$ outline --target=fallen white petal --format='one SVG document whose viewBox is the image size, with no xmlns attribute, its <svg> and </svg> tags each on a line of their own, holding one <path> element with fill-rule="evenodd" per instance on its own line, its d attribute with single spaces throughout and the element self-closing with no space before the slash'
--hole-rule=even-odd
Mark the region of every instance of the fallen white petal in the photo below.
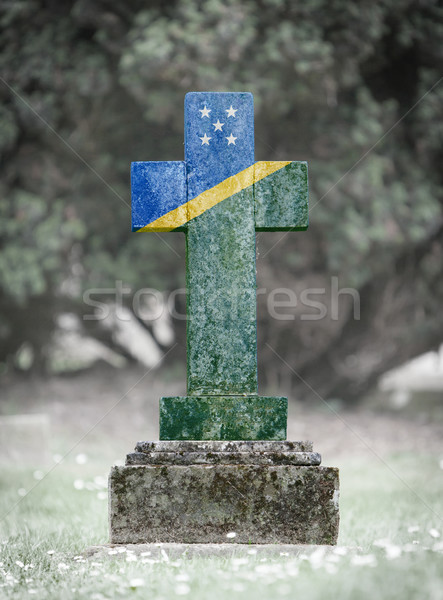
<svg viewBox="0 0 443 600">
<path fill-rule="evenodd" d="M 180 583 L 175 589 L 175 593 L 178 595 L 187 595 L 190 591 L 190 586 L 185 583 Z"/>
<path fill-rule="evenodd" d="M 375 567 L 377 564 L 376 558 L 374 555 L 370 554 L 368 555 L 356 555 L 351 558 L 351 564 L 355 566 L 368 566 Z"/>
<path fill-rule="evenodd" d="M 388 560 L 392 560 L 401 556 L 402 552 L 402 551 L 401 547 L 393 545 L 392 545 L 385 547 L 386 556 Z"/>
</svg>

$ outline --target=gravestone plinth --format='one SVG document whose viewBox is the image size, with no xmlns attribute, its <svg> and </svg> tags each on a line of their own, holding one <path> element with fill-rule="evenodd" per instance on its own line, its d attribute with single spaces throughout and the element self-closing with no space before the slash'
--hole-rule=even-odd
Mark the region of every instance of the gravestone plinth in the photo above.
<svg viewBox="0 0 443 600">
<path fill-rule="evenodd" d="M 165 162 L 136 162 L 131 165 L 133 231 L 178 231 L 186 234 L 187 328 L 187 396 L 160 399 L 160 442 L 139 442 L 134 452 L 128 455 L 125 466 L 112 468 L 109 481 L 111 543 L 225 543 L 229 541 L 242 544 L 333 544 L 337 541 L 339 516 L 338 506 L 339 488 L 338 470 L 320 466 L 320 455 L 313 451 L 311 442 L 286 442 L 287 398 L 258 395 L 257 374 L 255 231 L 304 230 L 308 225 L 308 203 L 307 164 L 302 161 L 254 162 L 253 98 L 249 93 L 191 92 L 185 99 L 185 161 Z"/>
<path fill-rule="evenodd" d="M 191 543 L 225 543 L 230 540 L 242 544 L 334 544 L 337 538 L 338 526 L 338 469 L 319 467 L 321 458 L 309 442 L 269 442 L 172 441 L 168 442 L 139 442 L 134 453 L 127 455 L 126 466 L 113 468 L 110 477 L 110 498 L 111 544 L 168 542 Z M 226 536 L 233 532 L 235 537 Z"/>
</svg>

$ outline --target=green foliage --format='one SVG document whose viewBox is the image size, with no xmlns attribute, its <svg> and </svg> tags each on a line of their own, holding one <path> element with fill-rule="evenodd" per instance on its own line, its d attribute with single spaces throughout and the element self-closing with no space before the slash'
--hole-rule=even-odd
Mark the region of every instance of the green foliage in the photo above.
<svg viewBox="0 0 443 600">
<path fill-rule="evenodd" d="M 66 259 L 74 243 L 84 237 L 86 230 L 85 224 L 77 217 L 67 215 L 63 200 L 56 200 L 50 204 L 44 199 L 19 189 L 14 191 L 11 204 L 3 199 L 0 203 L 0 235 L 4 245 L 4 249 L 0 256 L 0 280 L 3 293 L 11 297 L 11 301 L 24 304 L 29 297 L 43 295 L 61 283 L 65 270 Z"/>
</svg>

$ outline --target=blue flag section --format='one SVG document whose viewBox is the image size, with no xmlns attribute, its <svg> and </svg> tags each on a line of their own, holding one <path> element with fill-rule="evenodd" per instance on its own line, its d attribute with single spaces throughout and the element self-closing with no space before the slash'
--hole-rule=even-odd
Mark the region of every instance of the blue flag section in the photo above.
<svg viewBox="0 0 443 600">
<path fill-rule="evenodd" d="M 189 200 L 254 164 L 254 119 L 253 96 L 249 93 L 213 92 L 191 92 L 185 96 L 185 156 L 188 181 L 188 196 Z"/>
<path fill-rule="evenodd" d="M 143 228 L 147 224 L 159 218 L 185 204 L 187 200 L 185 163 L 181 161 L 165 161 L 161 162 L 133 162 L 131 165 L 132 231 L 136 231 Z"/>
</svg>

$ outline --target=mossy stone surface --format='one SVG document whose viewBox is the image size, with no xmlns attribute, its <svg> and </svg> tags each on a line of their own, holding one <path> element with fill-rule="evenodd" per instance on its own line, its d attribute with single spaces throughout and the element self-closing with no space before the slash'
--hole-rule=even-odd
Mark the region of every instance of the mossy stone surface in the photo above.
<svg viewBox="0 0 443 600">
<path fill-rule="evenodd" d="M 255 214 L 255 227 L 257 231 L 287 231 L 292 230 L 296 231 L 308 229 L 308 167 L 306 162 L 300 161 L 293 161 L 285 167 L 275 172 L 254 184 Z"/>
<path fill-rule="evenodd" d="M 255 238 L 253 186 L 228 198 L 188 223 L 186 238 L 187 264 L 187 390 L 190 395 L 257 394 L 256 296 L 255 265 Z"/>
<path fill-rule="evenodd" d="M 126 465 L 168 465 L 173 464 L 178 465 L 207 464 L 205 465 L 226 464 L 283 465 L 318 466 L 321 462 L 321 456 L 316 452 L 272 452 L 262 453 L 208 452 L 191 452 L 187 453 L 163 452 L 135 452 L 127 455 L 126 460 Z"/>
<path fill-rule="evenodd" d="M 300 466 L 218 465 L 193 465 L 187 466 L 135 466 L 113 467 L 109 478 L 111 544 L 168 542 L 191 543 L 224 543 L 229 532 L 236 532 L 233 542 L 247 544 L 336 544 L 339 520 L 338 504 L 339 470 L 332 468 Z"/>
<path fill-rule="evenodd" d="M 200 452 L 213 452 L 255 453 L 278 452 L 313 452 L 313 441 L 293 441 L 289 440 L 279 441 L 256 441 L 246 440 L 224 441 L 159 441 L 140 441 L 135 444 L 135 452 L 173 452 L 177 453 Z"/>
<path fill-rule="evenodd" d="M 160 399 L 160 440 L 285 440 L 287 423 L 287 397 L 233 396 L 187 396 L 185 397 L 168 397 Z"/>
<path fill-rule="evenodd" d="M 127 454 L 126 465 L 181 465 L 206 464 L 283 465 L 316 466 L 321 465 L 321 457 L 319 453 L 313 451 L 312 442 L 266 441 L 176 441 L 137 442 L 134 453 Z"/>
</svg>

